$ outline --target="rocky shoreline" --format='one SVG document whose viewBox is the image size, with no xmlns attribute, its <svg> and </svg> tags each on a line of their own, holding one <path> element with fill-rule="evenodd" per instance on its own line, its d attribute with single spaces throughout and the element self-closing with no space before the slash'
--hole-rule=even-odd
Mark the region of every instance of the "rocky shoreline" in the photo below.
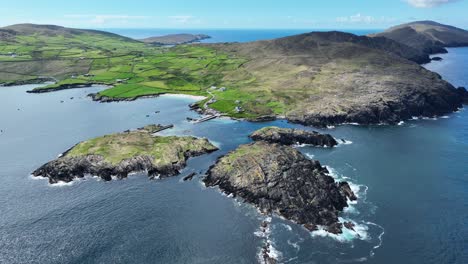
<svg viewBox="0 0 468 264">
<path fill-rule="evenodd" d="M 94 85 L 108 85 L 103 83 L 89 82 L 90 83 L 70 84 L 63 84 L 56 87 L 51 88 L 43 87 L 35 88 L 32 90 L 27 91 L 27 93 L 45 93 L 58 91 L 63 90 L 79 88 L 86 88 L 90 87 Z"/>
<path fill-rule="evenodd" d="M 328 175 L 329 171 L 317 161 L 309 160 L 297 150 L 289 146 L 268 143 L 263 141 L 253 143 L 243 145 L 234 151 L 219 159 L 209 170 L 206 177 L 203 181 L 207 187 L 218 187 L 227 194 L 242 198 L 246 202 L 254 205 L 264 214 L 277 214 L 306 228 L 311 231 L 318 230 L 319 226 L 323 226 L 327 231 L 336 234 L 342 233 L 343 224 L 339 222 L 338 215 L 348 204 L 348 200 L 356 200 L 357 198 L 347 182 L 336 183 L 332 177 Z"/>
<path fill-rule="evenodd" d="M 402 102 L 397 100 L 387 102 L 382 100 L 371 102 L 339 112 L 326 110 L 315 113 L 302 114 L 290 113 L 285 116 L 279 116 L 271 115 L 245 119 L 251 122 L 267 122 L 279 119 L 284 119 L 292 123 L 300 124 L 310 126 L 323 127 L 355 123 L 361 125 L 375 125 L 380 124 L 395 125 L 402 121 L 412 120 L 415 117 L 432 117 L 443 116 L 458 111 L 463 105 L 468 103 L 468 91 L 463 87 L 457 88 L 453 87 L 442 97 L 436 94 L 407 94 Z M 104 103 L 132 101 L 144 98 L 152 98 L 161 96 L 163 94 L 145 95 L 127 98 L 114 98 L 100 95 L 97 93 L 92 93 L 88 95 L 93 101 Z M 90 87 L 94 85 L 109 85 L 104 83 L 91 82 L 84 84 L 68 84 L 53 88 L 36 88 L 26 92 L 31 93 L 45 93 L 69 89 Z M 210 108 L 203 109 L 196 103 L 189 105 L 190 109 L 205 114 L 222 114 L 217 111 Z"/>
<path fill-rule="evenodd" d="M 186 161 L 190 158 L 213 152 L 219 150 L 207 140 L 193 137 L 170 137 L 154 136 L 153 134 L 167 128 L 168 126 L 153 125 L 135 130 L 106 136 L 79 143 L 65 152 L 56 159 L 43 165 L 31 174 L 35 177 L 45 177 L 49 179 L 49 183 L 54 184 L 60 182 L 70 182 L 77 178 L 82 178 L 88 175 L 98 176 L 105 181 L 111 181 L 113 176 L 119 179 L 127 178 L 130 173 L 146 172 L 150 179 L 163 178 L 177 175 L 186 165 Z M 129 149 L 135 145 L 139 151 L 144 143 L 149 150 L 140 150 L 141 154 L 131 150 L 127 153 L 114 153 L 115 149 Z M 119 160 L 111 159 L 101 153 L 110 153 L 117 156 Z M 156 148 L 160 151 L 154 152 Z"/>
<path fill-rule="evenodd" d="M 87 95 L 93 100 L 93 101 L 102 103 L 121 102 L 127 102 L 134 101 L 138 99 L 149 98 L 153 98 L 161 96 L 163 94 L 145 95 L 132 97 L 126 98 L 114 98 L 106 96 L 102 96 L 97 93 L 92 93 Z"/>
<path fill-rule="evenodd" d="M 43 77 L 45 78 L 38 78 L 26 80 L 21 80 L 3 83 L 0 83 L 0 86 L 6 87 L 13 86 L 18 86 L 32 84 L 41 84 L 49 82 L 52 82 L 57 81 L 53 78 Z"/>
<path fill-rule="evenodd" d="M 412 120 L 415 117 L 432 117 L 443 116 L 457 111 L 463 107 L 468 101 L 468 93 L 464 87 L 456 88 L 450 85 L 450 89 L 447 89 L 445 94 L 422 94 L 410 93 L 405 95 L 401 94 L 398 96 L 403 96 L 402 100 L 388 101 L 379 100 L 358 106 L 351 107 L 340 112 L 324 110 L 316 113 L 300 114 L 291 113 L 285 117 L 290 122 L 309 126 L 324 127 L 335 125 L 349 124 L 356 123 L 360 125 L 376 125 L 380 124 L 395 125 L 402 121 Z"/>
<path fill-rule="evenodd" d="M 310 132 L 308 131 L 297 129 L 291 129 L 275 127 L 265 127 L 252 133 L 249 137 L 255 141 L 263 141 L 271 143 L 276 143 L 280 144 L 285 145 L 305 144 L 314 146 L 333 147 L 339 144 L 330 134 L 321 134 L 315 131 Z"/>
</svg>

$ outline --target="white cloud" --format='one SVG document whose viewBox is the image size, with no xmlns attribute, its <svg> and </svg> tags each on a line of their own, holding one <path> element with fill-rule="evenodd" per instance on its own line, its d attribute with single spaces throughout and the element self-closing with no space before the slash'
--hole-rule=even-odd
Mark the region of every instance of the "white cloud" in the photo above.
<svg viewBox="0 0 468 264">
<path fill-rule="evenodd" d="M 418 8 L 429 8 L 438 6 L 458 1 L 460 0 L 406 0 L 406 2 L 407 2 L 411 5 Z"/>
<path fill-rule="evenodd" d="M 390 23 L 396 20 L 397 19 L 381 16 L 383 17 L 376 17 L 367 15 L 363 15 L 360 13 L 354 15 L 348 16 L 336 17 L 336 22 L 344 24 L 377 24 Z"/>
<path fill-rule="evenodd" d="M 117 23 L 124 24 L 128 23 L 131 20 L 139 20 L 148 19 L 152 17 L 146 16 L 123 15 L 112 15 L 102 14 L 94 15 L 74 14 L 70 14 L 63 16 L 67 19 L 72 19 L 85 20 L 89 23 L 95 25 L 101 25 L 99 26 Z"/>
</svg>

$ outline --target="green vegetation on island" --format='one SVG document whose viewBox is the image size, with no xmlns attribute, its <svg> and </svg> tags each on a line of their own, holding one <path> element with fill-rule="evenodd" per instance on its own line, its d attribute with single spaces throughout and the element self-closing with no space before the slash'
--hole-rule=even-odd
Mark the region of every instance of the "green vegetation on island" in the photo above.
<svg viewBox="0 0 468 264">
<path fill-rule="evenodd" d="M 165 177 L 175 175 L 185 166 L 188 158 L 216 151 L 217 147 L 213 145 L 205 138 L 169 136 L 158 136 L 153 134 L 167 127 L 151 125 L 141 129 L 108 135 L 81 142 L 66 152 L 59 158 L 46 164 L 32 173 L 36 176 L 48 177 L 51 183 L 56 183 L 60 181 L 69 182 L 76 178 L 81 178 L 88 174 L 96 175 L 106 180 L 110 180 L 112 176 L 123 178 L 134 172 L 146 171 L 150 177 Z"/>
</svg>

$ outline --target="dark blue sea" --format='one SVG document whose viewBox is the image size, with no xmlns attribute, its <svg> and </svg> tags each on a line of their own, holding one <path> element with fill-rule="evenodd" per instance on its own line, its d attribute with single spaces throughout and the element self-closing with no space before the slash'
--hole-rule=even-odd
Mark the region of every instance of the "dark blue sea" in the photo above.
<svg viewBox="0 0 468 264">
<path fill-rule="evenodd" d="M 205 172 L 218 157 L 249 141 L 248 133 L 267 125 L 307 128 L 281 121 L 258 123 L 218 119 L 199 124 L 188 123 L 185 118 L 199 116 L 186 106 L 195 100 L 189 97 L 164 96 L 127 102 L 101 104 L 92 101 L 85 95 L 103 88 L 95 87 L 62 91 L 46 94 L 26 94 L 34 86 L 0 87 L 0 216 L 0 263 L 257 263 L 261 246 L 268 240 L 280 263 L 353 263 L 468 264 L 468 111 L 464 110 L 435 119 L 424 119 L 408 121 L 397 126 L 342 126 L 322 131 L 347 140 L 335 149 L 299 147 L 303 153 L 327 166 L 336 179 L 349 181 L 360 198 L 340 216 L 344 220 L 354 221 L 357 231 L 335 236 L 320 231 L 311 233 L 294 224 L 273 216 L 270 232 L 266 237 L 259 232 L 260 223 L 266 218 L 250 206 L 225 196 L 216 189 L 203 187 L 200 176 L 189 182 L 182 182 L 182 178 L 190 172 Z M 207 137 L 222 149 L 212 154 L 192 159 L 180 176 L 151 182 L 145 175 L 134 175 L 125 180 L 105 182 L 92 178 L 52 186 L 45 180 L 30 178 L 31 171 L 80 141 L 153 123 L 174 124 L 175 128 L 163 134 L 192 135 Z M 441 56 L 445 60 L 424 65 L 457 86 L 468 86 L 468 48 L 456 48 Z M 284 36 L 286 32 L 269 35 L 263 31 L 244 31 L 237 41 Z M 231 30 L 220 34 L 235 38 Z M 141 36 L 147 36 L 139 31 L 126 35 Z"/>
</svg>

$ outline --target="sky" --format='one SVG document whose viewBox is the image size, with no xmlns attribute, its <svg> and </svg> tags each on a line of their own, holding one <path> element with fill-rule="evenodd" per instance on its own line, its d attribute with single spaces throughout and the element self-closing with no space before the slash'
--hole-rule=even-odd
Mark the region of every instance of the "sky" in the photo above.
<svg viewBox="0 0 468 264">
<path fill-rule="evenodd" d="M 468 28 L 468 0 L 278 0 L 167 0 L 163 1 L 155 0 L 81 0 L 75 1 L 53 0 L 0 0 L 0 26 L 22 23 L 52 24 L 70 27 L 83 28 L 204 28 L 212 29 L 221 28 L 254 29 L 380 29 L 399 24 L 417 20 L 431 20 L 463 28 Z"/>
</svg>

